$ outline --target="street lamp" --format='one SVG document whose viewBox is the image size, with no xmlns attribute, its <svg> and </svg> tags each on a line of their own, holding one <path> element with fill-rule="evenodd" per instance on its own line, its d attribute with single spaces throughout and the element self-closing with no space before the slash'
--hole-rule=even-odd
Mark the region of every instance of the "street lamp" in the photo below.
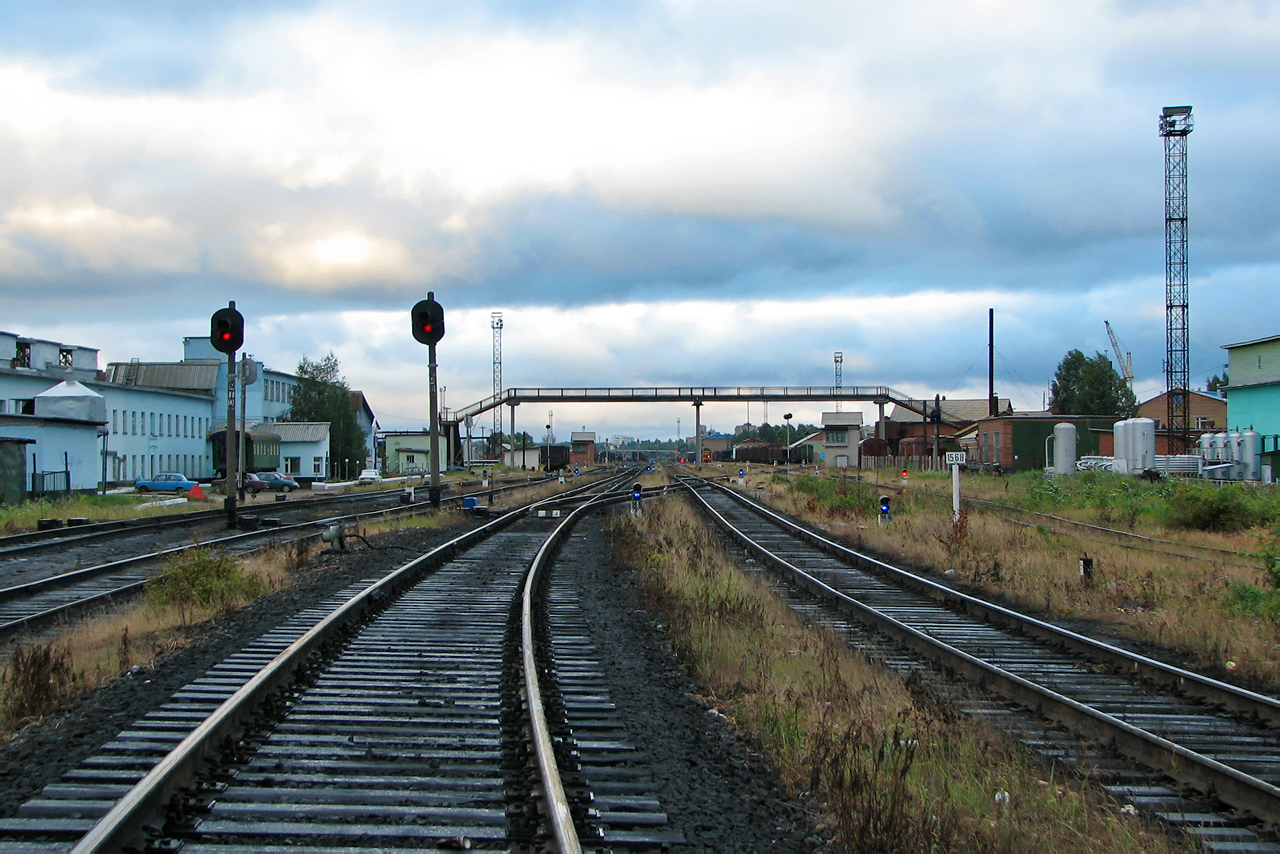
<svg viewBox="0 0 1280 854">
<path fill-rule="evenodd" d="M 551 439 L 551 426 L 549 423 L 545 426 L 546 432 L 544 446 L 545 447 L 546 471 L 550 473 L 551 467 L 551 459 L 549 450 Z"/>
<path fill-rule="evenodd" d="M 790 475 L 790 444 L 791 432 L 790 421 L 792 417 L 792 413 L 785 413 L 783 417 L 787 427 L 786 461 L 788 469 L 788 475 Z"/>
</svg>

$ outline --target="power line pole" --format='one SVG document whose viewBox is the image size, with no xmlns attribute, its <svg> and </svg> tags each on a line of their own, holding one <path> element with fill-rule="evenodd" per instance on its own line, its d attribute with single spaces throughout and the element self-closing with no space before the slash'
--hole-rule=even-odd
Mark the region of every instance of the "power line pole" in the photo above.
<svg viewBox="0 0 1280 854">
<path fill-rule="evenodd" d="M 1159 120 L 1159 131 L 1164 140 L 1165 157 L 1166 329 L 1167 428 L 1171 453 L 1185 453 L 1189 446 L 1190 432 L 1189 413 L 1187 232 L 1187 137 L 1193 128 L 1192 106 L 1164 107 Z"/>
<path fill-rule="evenodd" d="M 843 354 L 841 350 L 834 353 L 835 375 L 835 390 L 839 393 L 842 389 L 842 374 Z M 835 402 L 835 412 L 842 412 L 842 402 L 838 397 Z"/>
<path fill-rule="evenodd" d="M 491 325 L 493 337 L 493 392 L 496 403 L 502 392 L 502 352 L 501 341 L 503 325 L 503 317 L 501 312 L 491 312 Z M 501 432 L 501 407 L 496 405 L 493 409 L 493 428 L 492 435 L 499 436 Z M 499 446 L 499 459 L 501 459 L 501 447 Z"/>
</svg>

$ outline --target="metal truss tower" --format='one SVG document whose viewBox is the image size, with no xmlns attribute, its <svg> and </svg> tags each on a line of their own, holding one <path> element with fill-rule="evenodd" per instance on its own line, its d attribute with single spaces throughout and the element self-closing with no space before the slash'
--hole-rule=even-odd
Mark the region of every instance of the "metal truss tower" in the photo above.
<svg viewBox="0 0 1280 854">
<path fill-rule="evenodd" d="M 835 375 L 835 388 L 838 392 L 842 387 L 842 372 L 843 354 L 841 350 L 834 353 Z M 842 401 L 838 399 L 835 402 L 835 412 L 842 412 Z"/>
<path fill-rule="evenodd" d="M 496 398 L 502 394 L 502 359 L 501 340 L 503 325 L 502 312 L 491 312 L 491 325 L 493 337 L 493 393 Z M 498 436 L 501 432 L 501 406 L 494 406 L 493 411 L 493 429 L 491 435 Z"/>
<path fill-rule="evenodd" d="M 1190 441 L 1189 409 L 1187 231 L 1187 137 L 1193 130 L 1192 106 L 1164 107 L 1159 120 L 1159 131 L 1164 140 L 1165 162 L 1166 310 L 1166 329 L 1167 427 L 1171 453 L 1187 453 Z"/>
</svg>

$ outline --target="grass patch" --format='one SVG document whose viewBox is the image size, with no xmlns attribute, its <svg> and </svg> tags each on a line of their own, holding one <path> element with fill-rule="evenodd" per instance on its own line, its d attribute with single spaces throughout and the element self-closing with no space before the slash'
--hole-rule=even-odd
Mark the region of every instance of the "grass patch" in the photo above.
<svg viewBox="0 0 1280 854">
<path fill-rule="evenodd" d="M 145 591 L 145 602 L 155 610 L 176 610 L 182 626 L 189 626 L 195 614 L 223 615 L 256 598 L 266 590 L 266 585 L 260 577 L 244 570 L 239 559 L 230 554 L 203 548 L 195 548 L 170 556 L 160 570 L 151 575 Z"/>
<path fill-rule="evenodd" d="M 286 587 L 295 573 L 305 567 L 318 549 L 314 544 L 293 542 L 270 546 L 242 559 L 204 552 L 158 570 L 165 582 L 133 605 L 87 619 L 48 644 L 22 643 L 12 649 L 0 667 L 0 739 L 6 739 L 26 725 L 72 704 L 84 693 L 136 668 L 146 669 L 157 657 L 182 647 L 201 634 L 201 622 L 240 608 L 258 595 Z"/>
<path fill-rule="evenodd" d="M 35 530 L 40 519 L 81 517 L 96 521 L 104 521 L 171 514 L 212 507 L 215 503 L 189 500 L 187 504 L 137 509 L 140 503 L 174 497 L 162 493 L 143 496 L 133 494 L 111 495 L 76 495 L 49 499 L 45 498 L 18 503 L 0 505 L 0 536 Z"/>
<path fill-rule="evenodd" d="M 697 514 L 682 500 L 675 497 L 648 503 L 641 518 L 619 515 L 610 523 L 619 558 L 638 569 L 643 590 L 668 626 L 674 648 L 712 692 L 711 702 L 743 729 L 754 734 L 792 792 L 814 792 L 829 805 L 831 822 L 854 851 L 1183 851 L 1168 839 L 1098 803 L 1088 789 L 1048 778 L 1027 762 L 1022 750 L 979 722 L 957 715 L 914 684 L 852 653 L 829 631 L 807 624 L 767 590 L 736 569 Z"/>
</svg>

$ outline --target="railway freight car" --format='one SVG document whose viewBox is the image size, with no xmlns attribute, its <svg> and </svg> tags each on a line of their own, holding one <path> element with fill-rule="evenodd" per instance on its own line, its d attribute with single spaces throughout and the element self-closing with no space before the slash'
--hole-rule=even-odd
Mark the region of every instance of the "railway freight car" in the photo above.
<svg viewBox="0 0 1280 854">
<path fill-rule="evenodd" d="M 731 459 L 742 462 L 784 464 L 788 462 L 795 464 L 808 464 L 812 462 L 812 447 L 807 445 L 791 449 L 789 458 L 787 446 L 782 444 L 752 444 L 738 446 L 733 451 Z"/>
<path fill-rule="evenodd" d="M 539 467 L 546 471 L 555 471 L 564 469 L 569 466 L 570 452 L 569 448 L 565 446 L 552 445 L 541 447 L 539 453 Z"/>
</svg>

